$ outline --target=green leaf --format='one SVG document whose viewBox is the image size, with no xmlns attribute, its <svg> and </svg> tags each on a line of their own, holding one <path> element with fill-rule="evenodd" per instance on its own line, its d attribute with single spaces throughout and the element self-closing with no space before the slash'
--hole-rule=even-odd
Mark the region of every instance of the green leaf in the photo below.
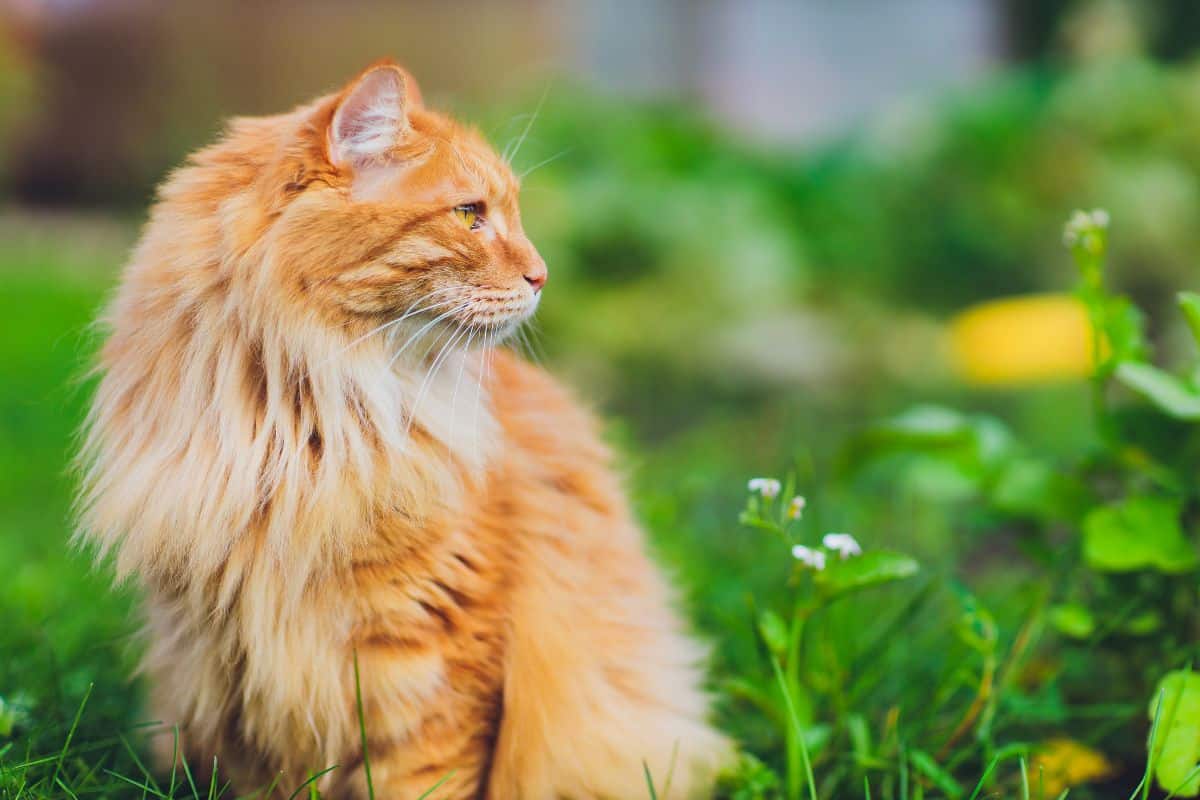
<svg viewBox="0 0 1200 800">
<path fill-rule="evenodd" d="M 871 586 L 898 581 L 915 575 L 919 569 L 919 562 L 906 555 L 888 551 L 872 550 L 860 556 L 843 559 L 831 554 L 824 570 L 816 574 L 816 581 L 828 595 L 834 596 Z"/>
<path fill-rule="evenodd" d="M 1158 631 L 1162 627 L 1163 621 L 1161 616 L 1156 610 L 1147 610 L 1133 616 L 1121 627 L 1121 632 L 1136 636 L 1148 635 Z"/>
<path fill-rule="evenodd" d="M 738 752 L 737 761 L 725 769 L 718 778 L 718 796 L 727 797 L 731 800 L 774 800 L 780 797 L 780 780 L 777 774 L 769 767 L 747 752 Z"/>
<path fill-rule="evenodd" d="M 1090 637 L 1095 630 L 1096 626 L 1094 615 L 1085 607 L 1076 603 L 1065 603 L 1054 607 L 1050 610 L 1049 619 L 1054 628 L 1064 635 L 1074 639 L 1084 640 Z"/>
<path fill-rule="evenodd" d="M 846 719 L 846 725 L 852 746 L 852 751 L 859 766 L 870 762 L 872 753 L 870 728 L 865 717 L 861 714 L 851 712 Z"/>
<path fill-rule="evenodd" d="M 781 656 L 787 651 L 789 638 L 787 625 L 779 615 L 770 610 L 765 610 L 759 616 L 758 625 L 760 634 L 769 651 L 776 656 Z"/>
<path fill-rule="evenodd" d="M 1194 797 L 1200 794 L 1200 773 L 1194 773 L 1200 758 L 1200 675 L 1186 669 L 1168 673 L 1163 677 L 1150 700 L 1149 713 L 1152 722 L 1157 712 L 1163 715 L 1157 726 L 1153 751 L 1149 756 L 1160 787 L 1179 796 Z"/>
<path fill-rule="evenodd" d="M 1189 292 L 1180 292 L 1177 297 L 1179 305 L 1191 330 L 1193 336 L 1197 343 L 1200 344 L 1200 294 Z"/>
<path fill-rule="evenodd" d="M 965 416 L 958 411 L 938 406 L 916 406 L 873 426 L 870 432 L 873 438 L 886 443 L 913 446 L 939 446 L 963 442 L 970 435 L 970 427 Z"/>
<path fill-rule="evenodd" d="M 1183 573 L 1196 568 L 1198 562 L 1196 550 L 1185 537 L 1179 522 L 1180 507 L 1177 501 L 1155 496 L 1136 496 L 1117 504 L 1093 509 L 1083 521 L 1084 557 L 1089 565 L 1101 571 L 1122 572 L 1144 569 L 1154 569 L 1167 573 Z"/>
<path fill-rule="evenodd" d="M 989 497 L 992 507 L 1005 514 L 1047 521 L 1076 520 L 1090 505 L 1087 490 L 1074 475 L 1060 469 L 1048 462 L 1018 456 L 1010 460 L 1000 468 L 990 488 Z"/>
<path fill-rule="evenodd" d="M 914 749 L 909 754 L 910 761 L 916 770 L 923 774 L 943 792 L 951 800 L 962 797 L 964 790 L 951 774 L 940 766 L 933 757 L 923 751 Z"/>
<path fill-rule="evenodd" d="M 855 440 L 847 456 L 852 464 L 897 452 L 914 455 L 924 455 L 953 461 L 975 473 L 982 467 L 994 467 L 1011 456 L 1014 446 L 1012 434 L 1000 420 L 984 415 L 967 415 L 949 408 L 931 405 L 919 405 L 871 426 Z"/>
<path fill-rule="evenodd" d="M 1131 362 L 1125 362 L 1118 366 L 1115 375 L 1118 380 L 1129 388 L 1142 395 L 1162 411 L 1175 418 L 1192 421 L 1200 420 L 1200 393 L 1172 374 L 1148 364 Z"/>
<path fill-rule="evenodd" d="M 829 742 L 833 732 L 833 728 L 828 724 L 820 723 L 810 725 L 803 730 L 802 734 L 806 746 L 812 757 L 815 757 L 823 751 Z"/>
</svg>

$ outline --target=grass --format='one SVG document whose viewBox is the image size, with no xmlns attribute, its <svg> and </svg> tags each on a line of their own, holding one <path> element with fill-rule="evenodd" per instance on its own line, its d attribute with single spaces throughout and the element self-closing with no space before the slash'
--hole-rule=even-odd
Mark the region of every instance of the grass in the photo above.
<svg viewBox="0 0 1200 800">
<path fill-rule="evenodd" d="M 136 770 L 120 736 L 136 737 L 140 702 L 139 689 L 129 678 L 138 656 L 130 640 L 136 627 L 130 593 L 111 590 L 108 578 L 93 571 L 68 545 L 71 481 L 65 466 L 86 396 L 78 382 L 87 326 L 103 290 L 103 278 L 75 270 L 53 250 L 4 254 L 9 261 L 0 266 L 4 286 L 0 327 L 0 363 L 5 364 L 0 401 L 0 561 L 5 567 L 0 596 L 0 695 L 18 722 L 19 737 L 1 741 L 0 797 L 59 796 L 110 783 L 105 770 Z M 12 772 L 11 765 L 44 757 L 54 752 L 53 769 Z"/>
<path fill-rule="evenodd" d="M 833 397 L 773 396 L 751 388 L 697 386 L 643 366 L 631 369 L 615 400 L 610 435 L 624 453 L 632 491 L 661 561 L 677 576 L 697 628 L 715 644 L 713 683 L 718 692 L 720 721 L 750 753 L 722 791 L 735 798 L 863 796 L 888 800 L 1046 796 L 1031 782 L 1025 763 L 1041 739 L 1059 730 L 1095 744 L 1139 737 L 1147 725 L 1142 701 L 1119 696 L 1061 696 L 1067 682 L 1035 681 L 1031 674 L 1081 668 L 1040 646 L 1053 579 L 1030 568 L 1019 530 L 1004 540 L 983 537 L 989 521 L 974 515 L 956 476 L 927 462 L 899 461 L 848 468 L 842 443 L 865 421 L 897 410 L 910 400 L 905 389 L 870 384 Z M 65 469 L 88 390 L 77 381 L 91 343 L 87 327 L 113 278 L 112 270 L 80 266 L 96 260 L 47 241 L 0 252 L 0 562 L 0 700 L 0 798 L 95 797 L 213 798 L 228 795 L 217 778 L 198 787 L 189 768 L 162 776 L 147 766 L 148 739 L 166 734 L 143 717 L 141 684 L 130 678 L 138 657 L 134 595 L 110 584 L 67 544 L 72 478 Z M 809 501 L 805 531 L 852 530 L 868 550 L 900 546 L 923 563 L 919 577 L 828 602 L 795 631 L 795 645 L 807 654 L 803 674 L 788 673 L 760 636 L 762 612 L 786 607 L 805 586 L 786 551 L 767 535 L 737 525 L 747 477 L 786 470 L 788 464 Z M 1078 386 L 1014 397 L 975 397 L 976 403 L 1036 430 L 1043 412 L 1086 408 L 1087 388 Z M 1072 798 L 1110 797 L 1142 776 L 1141 797 L 1152 784 L 1137 740 L 1115 755 L 1123 765 L 1107 783 L 1070 789 Z M 1052 447 L 1086 438 L 1079 424 L 1056 424 L 1044 440 Z M 314 795 L 317 773 L 291 796 Z M 647 773 L 647 797 L 663 791 Z M 687 405 L 682 414 L 662 416 L 674 404 Z M 99 258 L 116 265 L 119 247 Z"/>
</svg>

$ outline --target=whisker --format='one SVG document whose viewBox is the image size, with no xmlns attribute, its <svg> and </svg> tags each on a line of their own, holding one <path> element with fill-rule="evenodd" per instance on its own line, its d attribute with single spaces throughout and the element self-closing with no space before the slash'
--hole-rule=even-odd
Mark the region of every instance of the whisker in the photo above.
<svg viewBox="0 0 1200 800">
<path fill-rule="evenodd" d="M 518 326 L 514 331 L 514 335 L 511 340 L 515 342 L 518 350 L 531 360 L 533 360 L 533 355 L 530 349 L 528 340 L 522 326 Z"/>
<path fill-rule="evenodd" d="M 523 322 L 517 333 L 519 338 L 523 345 L 530 360 L 540 365 L 545 362 L 545 354 L 539 344 L 539 332 L 532 317 Z"/>
<path fill-rule="evenodd" d="M 485 354 L 484 365 L 484 372 L 483 385 L 485 385 L 490 381 L 492 365 L 496 348 L 499 340 L 499 331 L 492 331 Z"/>
<path fill-rule="evenodd" d="M 455 345 L 470 328 L 460 326 L 455 329 L 453 334 L 446 344 L 442 346 L 422 382 L 412 406 L 406 426 L 406 435 L 410 433 L 420 404 L 435 375 L 440 369 L 444 361 Z"/>
<path fill-rule="evenodd" d="M 505 123 L 499 123 L 488 128 L 488 136 L 489 140 L 495 140 L 500 134 L 511 130 L 514 124 L 527 119 L 531 116 L 531 112 L 521 112 L 512 115 Z"/>
<path fill-rule="evenodd" d="M 537 319 L 531 318 L 529 322 L 529 331 L 533 344 L 538 351 L 540 357 L 544 362 L 546 359 L 546 354 L 544 344 L 544 334 L 542 328 Z"/>
<path fill-rule="evenodd" d="M 480 453 L 479 425 L 480 405 L 481 397 L 485 380 L 485 366 L 491 349 L 491 336 L 489 331 L 485 331 L 483 337 L 483 347 L 481 348 L 479 369 L 477 375 L 477 382 L 474 405 L 472 437 L 477 459 Z"/>
<path fill-rule="evenodd" d="M 472 329 L 466 343 L 464 350 L 465 351 L 460 365 L 460 370 L 456 379 L 452 393 L 451 403 L 450 418 L 452 426 L 456 423 L 457 396 L 467 364 L 470 358 L 470 348 L 475 336 L 476 330 Z"/>
<path fill-rule="evenodd" d="M 518 179 L 524 179 L 535 171 L 559 159 L 573 151 L 575 147 L 569 147 L 556 154 L 540 162 L 518 174 Z"/>
<path fill-rule="evenodd" d="M 327 359 L 317 365 L 321 366 L 344 353 L 363 341 L 404 321 L 414 315 L 432 310 L 454 302 L 453 298 L 417 308 L 422 303 L 442 293 L 454 290 L 458 287 L 444 287 L 417 300 L 398 318 L 390 320 L 359 336 L 335 352 Z"/>
<path fill-rule="evenodd" d="M 506 147 L 502 159 L 511 165 L 512 161 L 519 152 L 539 115 L 549 92 L 550 87 L 548 84 L 544 89 L 537 105 L 527 122 L 515 145 L 511 149 L 511 153 L 509 152 L 510 148 Z"/>
<path fill-rule="evenodd" d="M 424 332 L 441 321 L 469 307 L 470 300 L 462 302 L 436 317 L 428 322 L 409 338 L 393 355 L 389 361 L 388 365 L 390 368 L 406 350 L 416 341 L 421 337 Z"/>
</svg>

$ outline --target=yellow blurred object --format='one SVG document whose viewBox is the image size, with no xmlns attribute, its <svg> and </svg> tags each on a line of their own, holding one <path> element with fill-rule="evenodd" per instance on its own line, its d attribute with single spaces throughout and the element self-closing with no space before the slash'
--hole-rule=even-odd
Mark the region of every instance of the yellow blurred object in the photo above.
<svg viewBox="0 0 1200 800">
<path fill-rule="evenodd" d="M 1017 297 L 983 303 L 960 313 L 951 322 L 948 330 L 949 348 L 956 373 L 969 383 L 994 386 L 1027 385 L 1088 377 L 1093 370 L 1092 335 L 1087 313 L 1082 303 L 1069 294 L 1045 294 Z"/>
<path fill-rule="evenodd" d="M 1069 738 L 1061 737 L 1048 740 L 1037 749 L 1027 767 L 1027 777 L 1031 791 L 1035 796 L 1040 789 L 1045 797 L 1051 798 L 1057 796 L 1067 789 L 1107 778 L 1115 772 L 1113 766 L 1102 753 Z"/>
</svg>

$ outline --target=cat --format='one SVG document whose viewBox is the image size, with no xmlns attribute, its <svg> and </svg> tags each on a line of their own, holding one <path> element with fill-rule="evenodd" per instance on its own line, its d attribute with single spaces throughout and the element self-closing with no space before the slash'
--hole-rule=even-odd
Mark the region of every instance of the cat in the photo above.
<svg viewBox="0 0 1200 800">
<path fill-rule="evenodd" d="M 80 452 L 79 537 L 145 592 L 148 679 L 154 716 L 179 735 L 159 737 L 161 757 L 217 766 L 236 792 L 291 789 L 328 765 L 318 784 L 325 798 L 414 798 L 438 784 L 437 798 L 631 798 L 647 796 L 646 769 L 661 797 L 704 797 L 732 748 L 707 720 L 709 702 L 701 687 L 703 652 L 672 608 L 672 592 L 649 558 L 592 417 L 553 378 L 499 346 L 537 307 L 548 270 L 523 231 L 518 203 L 519 181 L 476 131 L 426 107 L 414 80 L 387 60 L 371 66 L 341 90 L 279 116 L 235 119 L 219 142 L 196 153 L 165 181 L 101 324 L 108 333 L 95 366 L 99 379 Z"/>
</svg>

